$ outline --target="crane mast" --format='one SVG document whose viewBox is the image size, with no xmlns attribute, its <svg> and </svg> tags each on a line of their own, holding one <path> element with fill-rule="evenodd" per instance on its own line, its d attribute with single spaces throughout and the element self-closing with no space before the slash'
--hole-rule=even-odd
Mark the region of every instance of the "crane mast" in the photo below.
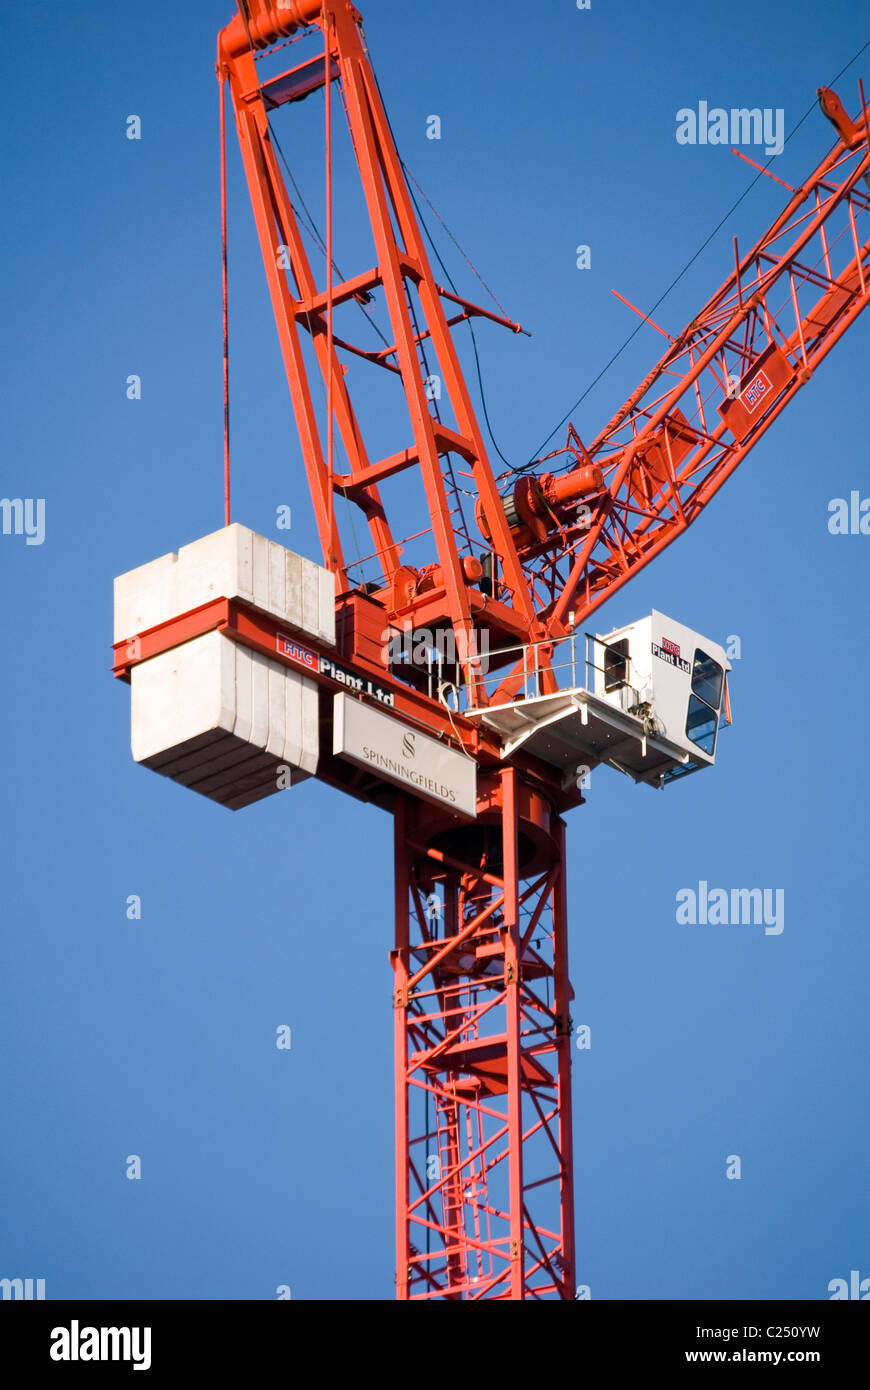
<svg viewBox="0 0 870 1390">
<path fill-rule="evenodd" d="M 401 791 L 390 802 L 395 824 L 394 982 L 397 1206 L 396 1286 L 399 1299 L 573 1299 L 575 1291 L 570 1063 L 573 1027 L 568 967 L 564 812 L 582 803 L 581 788 L 520 748 L 508 758 L 483 714 L 517 696 L 533 662 L 537 691 L 547 697 L 560 689 L 556 649 L 599 606 L 691 524 L 867 305 L 870 271 L 868 109 L 853 123 L 833 93 L 821 88 L 820 104 L 838 132 L 835 145 L 753 247 L 735 249 L 730 276 L 680 333 L 671 337 L 658 363 L 588 446 L 572 425 L 563 448 L 499 479 L 492 470 L 452 335 L 453 328 L 479 316 L 518 333 L 521 326 L 446 289 L 435 276 L 365 44 L 360 16 L 350 0 L 239 0 L 239 13 L 218 37 L 218 77 L 228 85 L 325 566 L 334 575 L 341 656 L 354 670 L 388 683 L 403 717 L 477 761 L 477 815 L 472 823 Z M 324 89 L 323 147 L 327 218 L 323 262 L 314 266 L 305 248 L 299 194 L 288 190 L 271 116 Z M 373 265 L 339 275 L 333 248 L 332 188 L 337 129 L 346 123 L 374 247 Z M 387 650 L 386 634 L 450 631 L 456 641 L 451 697 Z M 349 363 L 392 379 L 397 394 L 392 447 L 374 449 L 351 394 Z M 376 348 L 350 341 L 347 310 L 369 309 L 378 298 L 389 332 Z M 349 507 L 368 526 L 370 579 L 359 575 L 339 519 Z M 386 505 L 397 480 L 413 474 L 426 514 Z M 283 51 L 293 57 L 297 41 L 311 41 L 316 52 L 263 79 L 257 64 Z M 357 796 L 366 794 L 358 773 L 344 775 L 333 763 L 324 778 Z M 499 684 L 487 680 L 481 650 L 484 637 Z"/>
</svg>

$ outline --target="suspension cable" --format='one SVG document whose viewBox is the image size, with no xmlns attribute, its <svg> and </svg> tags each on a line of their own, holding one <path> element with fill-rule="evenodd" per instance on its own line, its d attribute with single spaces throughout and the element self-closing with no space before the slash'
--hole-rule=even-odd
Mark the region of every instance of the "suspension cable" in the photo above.
<svg viewBox="0 0 870 1390">
<path fill-rule="evenodd" d="M 710 243 L 725 223 L 763 175 L 777 156 L 773 155 L 755 176 L 661 295 L 648 312 L 648 317 L 652 315 Z M 631 332 L 570 409 L 538 447 L 526 467 L 532 467 L 556 433 L 567 424 L 579 406 L 618 358 L 644 325 L 641 321 Z M 869 39 L 826 85 L 831 86 L 846 72 L 870 45 Z M 787 144 L 818 104 L 814 100 L 783 141 L 783 147 Z"/>
<path fill-rule="evenodd" d="M 219 94 L 220 190 L 221 214 L 222 307 L 223 406 L 224 482 L 224 526 L 230 526 L 230 456 L 229 433 L 229 340 L 228 335 L 227 204 L 226 149 L 226 73 L 218 68 Z"/>
</svg>

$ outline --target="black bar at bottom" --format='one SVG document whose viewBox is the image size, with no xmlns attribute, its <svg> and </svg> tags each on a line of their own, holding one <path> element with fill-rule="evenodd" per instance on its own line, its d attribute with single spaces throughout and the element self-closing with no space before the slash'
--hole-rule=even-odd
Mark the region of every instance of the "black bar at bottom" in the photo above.
<svg viewBox="0 0 870 1390">
<path fill-rule="evenodd" d="M 299 1367 L 301 1351 L 320 1351 L 333 1371 L 340 1347 L 357 1367 L 394 1364 L 395 1347 L 367 1340 L 377 1329 L 370 1326 L 364 1343 L 352 1334 L 360 1316 L 325 1308 L 312 1320 L 304 1302 L 90 1301 L 0 1302 L 0 1341 L 3 1365 L 16 1364 L 26 1376 L 32 1370 L 58 1377 L 83 1374 L 93 1377 L 108 1369 L 114 1377 L 141 1374 L 161 1382 L 163 1375 L 195 1371 L 199 1386 L 210 1373 L 222 1382 L 235 1372 Z M 595 1359 L 605 1370 L 665 1372 L 681 1367 L 703 1370 L 704 1366 L 812 1366 L 826 1375 L 863 1364 L 870 1322 L 857 1304 L 812 1301 L 664 1302 L 579 1301 L 561 1310 L 559 1327 L 572 1339 L 578 1374 Z M 416 1337 L 431 1326 L 428 1318 L 392 1307 L 389 1335 Z M 466 1316 L 461 1327 L 468 1337 L 494 1325 L 469 1325 Z M 511 1324 L 511 1336 L 522 1336 L 523 1328 Z"/>
</svg>

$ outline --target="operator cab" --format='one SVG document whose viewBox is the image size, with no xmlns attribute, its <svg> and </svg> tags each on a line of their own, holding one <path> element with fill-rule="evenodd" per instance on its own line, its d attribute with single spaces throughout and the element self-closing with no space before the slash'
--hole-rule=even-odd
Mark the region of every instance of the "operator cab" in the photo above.
<svg viewBox="0 0 870 1390">
<path fill-rule="evenodd" d="M 727 673 L 731 668 L 723 647 L 654 610 L 650 616 L 596 638 L 595 693 L 623 712 L 642 718 L 651 733 L 663 737 L 686 752 L 688 759 L 664 771 L 661 781 L 665 783 L 714 763 L 719 726 L 724 717 L 728 723 Z"/>
</svg>

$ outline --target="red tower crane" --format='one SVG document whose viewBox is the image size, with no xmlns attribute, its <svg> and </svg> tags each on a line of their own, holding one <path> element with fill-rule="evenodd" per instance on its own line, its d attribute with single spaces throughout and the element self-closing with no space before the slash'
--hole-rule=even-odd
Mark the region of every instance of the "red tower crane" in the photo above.
<svg viewBox="0 0 870 1390">
<path fill-rule="evenodd" d="M 399 1299 L 574 1298 L 575 1292 L 570 1066 L 572 993 L 568 976 L 564 813 L 583 802 L 577 770 L 585 743 L 564 734 L 566 712 L 578 726 L 590 710 L 577 695 L 575 634 L 590 614 L 691 524 L 864 308 L 870 294 L 870 132 L 865 100 L 854 123 L 832 91 L 820 89 L 820 105 L 837 130 L 837 142 L 753 247 L 735 251 L 732 271 L 630 396 L 588 446 L 570 426 L 563 448 L 497 480 L 490 463 L 451 331 L 480 316 L 519 332 L 520 325 L 470 302 L 438 282 L 368 55 L 359 14 L 349 0 L 239 0 L 239 13 L 218 37 L 218 78 L 229 90 L 325 565 L 335 577 L 337 640 L 351 713 L 379 704 L 378 714 L 474 761 L 477 787 L 471 814 L 399 789 L 390 773 L 324 754 L 316 775 L 338 789 L 389 809 L 396 825 L 394 978 L 396 1155 L 396 1286 Z M 308 217 L 269 121 L 273 111 L 323 89 L 326 229 L 315 272 L 302 236 Z M 117 648 L 116 674 L 211 627 L 273 657 L 281 634 L 259 611 L 223 599 Z M 349 135 L 373 244 L 372 262 L 347 276 L 337 270 L 333 246 L 333 163 L 341 122 Z M 368 371 L 395 387 L 396 411 L 364 429 L 363 385 L 353 401 L 350 383 Z M 369 528 L 368 581 L 347 557 L 345 514 Z M 351 341 L 353 315 L 373 316 L 376 298 L 387 330 L 375 347 Z M 325 745 L 335 733 L 336 705 L 320 706 Z M 261 64 L 281 52 L 290 66 L 266 78 Z M 408 648 L 422 633 L 429 660 L 414 663 Z M 595 754 L 619 767 L 616 744 Z M 378 444 L 388 423 L 395 431 L 388 449 Z M 335 695 L 335 667 L 323 690 Z M 416 479 L 417 510 L 406 500 Z"/>
</svg>

